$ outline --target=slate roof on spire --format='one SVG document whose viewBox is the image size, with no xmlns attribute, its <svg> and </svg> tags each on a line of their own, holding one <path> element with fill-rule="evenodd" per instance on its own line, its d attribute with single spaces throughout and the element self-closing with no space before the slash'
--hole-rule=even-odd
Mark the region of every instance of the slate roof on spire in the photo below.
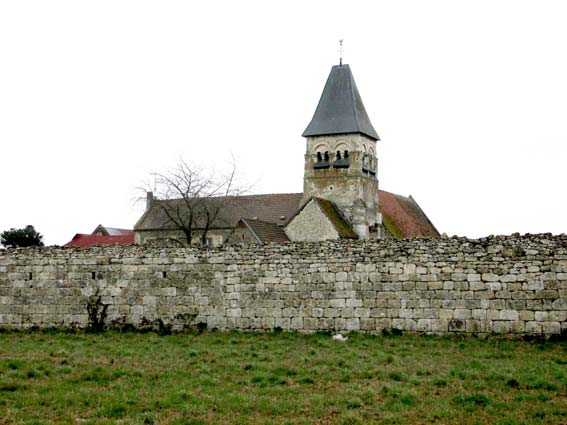
<svg viewBox="0 0 567 425">
<path fill-rule="evenodd" d="M 335 65 L 331 70 L 313 118 L 302 135 L 303 137 L 336 134 L 361 133 L 375 140 L 380 140 L 370 121 L 357 88 L 352 74 L 349 65 Z"/>
</svg>

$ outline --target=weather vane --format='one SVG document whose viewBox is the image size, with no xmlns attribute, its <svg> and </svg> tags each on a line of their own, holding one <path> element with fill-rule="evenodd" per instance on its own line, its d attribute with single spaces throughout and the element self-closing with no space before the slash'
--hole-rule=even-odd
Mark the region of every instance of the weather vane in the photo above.
<svg viewBox="0 0 567 425">
<path fill-rule="evenodd" d="M 344 39 L 339 39 L 340 49 L 339 51 L 340 55 L 340 65 L 342 65 L 343 53 L 343 43 Z"/>
</svg>

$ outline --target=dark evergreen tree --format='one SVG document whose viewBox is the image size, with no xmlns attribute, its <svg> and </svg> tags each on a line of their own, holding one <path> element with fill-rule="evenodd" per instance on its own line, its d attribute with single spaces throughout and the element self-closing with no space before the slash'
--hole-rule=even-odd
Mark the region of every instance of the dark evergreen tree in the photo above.
<svg viewBox="0 0 567 425">
<path fill-rule="evenodd" d="M 9 230 L 5 231 L 0 234 L 0 242 L 4 247 L 9 248 L 39 246 L 43 246 L 43 237 L 40 233 L 36 231 L 32 225 L 29 225 L 22 229 L 16 229 L 12 228 Z"/>
</svg>

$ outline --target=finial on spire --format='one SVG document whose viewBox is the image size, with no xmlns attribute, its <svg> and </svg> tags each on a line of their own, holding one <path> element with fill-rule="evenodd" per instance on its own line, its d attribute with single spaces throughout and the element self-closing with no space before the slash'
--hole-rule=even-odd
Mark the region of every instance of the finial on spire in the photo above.
<svg viewBox="0 0 567 425">
<path fill-rule="evenodd" d="M 340 49 L 339 54 L 340 52 L 340 65 L 342 65 L 343 55 L 343 43 L 344 39 L 339 39 Z"/>
</svg>

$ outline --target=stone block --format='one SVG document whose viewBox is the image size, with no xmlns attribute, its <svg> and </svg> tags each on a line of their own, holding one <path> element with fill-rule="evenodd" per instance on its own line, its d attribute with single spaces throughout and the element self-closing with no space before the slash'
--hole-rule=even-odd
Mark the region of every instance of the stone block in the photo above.
<svg viewBox="0 0 567 425">
<path fill-rule="evenodd" d="M 432 332 L 432 325 L 433 319 L 419 319 L 417 323 L 417 325 L 418 331 L 427 333 Z"/>
<path fill-rule="evenodd" d="M 472 312 L 472 317 L 473 319 L 482 320 L 486 320 L 487 318 L 487 311 L 484 309 L 473 309 Z"/>
<path fill-rule="evenodd" d="M 360 319 L 358 318 L 348 318 L 346 321 L 346 327 L 348 331 L 356 331 L 360 330 Z"/>
<path fill-rule="evenodd" d="M 319 320 L 319 325 L 321 330 L 333 330 L 335 325 L 335 319 L 331 318 L 324 318 Z"/>
<path fill-rule="evenodd" d="M 464 319 L 451 319 L 453 320 L 448 320 L 448 331 L 453 332 L 465 332 L 466 322 Z"/>
<path fill-rule="evenodd" d="M 449 321 L 445 319 L 432 319 L 431 322 L 431 332 L 438 333 L 446 333 L 448 330 L 448 323 Z"/>
<path fill-rule="evenodd" d="M 533 311 L 529 310 L 521 310 L 517 313 L 519 313 L 519 319 L 523 321 L 534 321 L 535 319 L 535 314 Z"/>
<path fill-rule="evenodd" d="M 455 309 L 454 312 L 454 319 L 459 319 L 463 320 L 471 318 L 472 314 L 471 315 L 471 310 L 467 309 Z"/>
<path fill-rule="evenodd" d="M 555 321 L 559 322 L 563 322 L 567 320 L 567 311 L 552 311 L 548 312 L 548 320 L 551 321 L 555 322 Z"/>
<path fill-rule="evenodd" d="M 561 324 L 558 322 L 554 322 L 548 321 L 550 322 L 541 322 L 542 328 L 542 332 L 546 335 L 551 335 L 560 334 L 561 332 Z"/>
<path fill-rule="evenodd" d="M 361 307 L 363 304 L 362 300 L 358 299 L 354 299 L 348 298 L 350 299 L 346 299 L 346 307 Z"/>
<path fill-rule="evenodd" d="M 350 318 L 354 317 L 354 308 L 346 307 L 341 310 L 341 312 L 340 317 L 345 318 Z"/>
<path fill-rule="evenodd" d="M 142 301 L 143 304 L 149 306 L 154 306 L 157 304 L 157 300 L 156 296 L 152 296 L 147 295 L 143 296 Z"/>
<path fill-rule="evenodd" d="M 280 328 L 283 330 L 290 330 L 291 328 L 291 322 L 290 318 L 286 318 L 280 317 L 279 318 L 275 318 L 275 328 Z"/>
<path fill-rule="evenodd" d="M 521 320 L 517 320 L 519 321 L 514 321 L 510 322 L 510 331 L 511 333 L 520 334 L 524 334 L 526 329 L 526 322 Z"/>
<path fill-rule="evenodd" d="M 501 291 L 502 289 L 502 283 L 498 282 L 490 281 L 491 282 L 487 282 L 486 287 L 487 288 L 492 291 Z"/>
<path fill-rule="evenodd" d="M 486 282 L 495 282 L 499 280 L 499 276 L 495 274 L 491 273 L 483 273 L 481 276 L 482 280 Z"/>
<path fill-rule="evenodd" d="M 284 308 L 282 311 L 282 316 L 285 317 L 293 317 L 297 316 L 297 309 L 293 307 L 287 307 L 289 308 Z"/>
<path fill-rule="evenodd" d="M 304 325 L 303 323 L 304 319 L 301 317 L 294 317 L 292 318 L 291 319 L 291 324 L 290 322 L 291 329 L 296 330 L 302 330 Z"/>
<path fill-rule="evenodd" d="M 336 308 L 325 308 L 324 313 L 324 317 L 331 318 L 336 318 L 336 317 L 340 316 L 340 314 L 341 310 Z"/>
<path fill-rule="evenodd" d="M 505 334 L 510 332 L 510 322 L 508 321 L 494 320 L 492 326 L 492 332 L 499 334 Z"/>
<path fill-rule="evenodd" d="M 340 298 L 338 299 L 331 299 L 329 303 L 330 307 L 339 308 L 343 308 L 346 306 L 346 302 L 344 298 Z"/>
<path fill-rule="evenodd" d="M 226 313 L 227 317 L 232 318 L 241 317 L 242 313 L 242 312 L 241 308 L 228 308 L 226 311 Z"/>
<path fill-rule="evenodd" d="M 464 273 L 452 273 L 451 276 L 451 280 L 454 282 L 459 282 L 466 281 L 467 279 L 467 275 Z"/>
<path fill-rule="evenodd" d="M 544 311 L 535 311 L 535 320 L 538 322 L 543 322 L 548 320 L 548 312 Z"/>
<path fill-rule="evenodd" d="M 477 273 L 468 273 L 467 276 L 467 281 L 470 282 L 477 282 L 481 281 L 481 275 Z"/>
<path fill-rule="evenodd" d="M 304 318 L 303 321 L 303 325 L 305 330 L 318 330 L 319 328 L 319 320 L 315 318 Z M 293 325 L 292 323 L 292 327 L 293 329 Z"/>
<path fill-rule="evenodd" d="M 419 275 L 422 274 L 427 274 L 427 269 L 424 267 L 416 267 L 416 269 L 415 273 Z"/>
<path fill-rule="evenodd" d="M 439 290 L 444 289 L 444 287 L 443 282 L 439 281 L 428 282 L 428 289 L 431 290 Z"/>
<path fill-rule="evenodd" d="M 311 311 L 311 316 L 317 318 L 323 317 L 324 315 L 324 309 L 322 308 L 313 308 Z"/>
<path fill-rule="evenodd" d="M 384 309 L 382 308 L 372 308 L 370 311 L 370 313 L 371 317 L 376 318 L 382 318 L 386 317 L 386 313 Z"/>
<path fill-rule="evenodd" d="M 376 320 L 372 318 L 361 318 L 360 321 L 360 330 L 365 331 L 372 331 L 376 330 Z"/>
<path fill-rule="evenodd" d="M 402 319 L 396 318 L 398 319 L 392 319 L 391 322 L 391 327 L 392 329 L 403 330 L 407 330 L 406 327 L 406 319 Z M 388 327 L 384 327 L 381 329 L 388 329 Z"/>
<path fill-rule="evenodd" d="M 406 274 L 415 274 L 416 272 L 416 265 L 414 264 L 404 264 L 403 269 L 403 273 Z"/>
<path fill-rule="evenodd" d="M 375 319 L 376 321 L 376 330 L 379 331 L 386 329 L 391 329 L 392 327 L 392 319 L 386 318 L 378 318 L 380 319 Z"/>
<path fill-rule="evenodd" d="M 500 277 L 500 281 L 504 283 L 516 282 L 517 280 L 517 276 L 512 274 L 508 274 Z"/>
<path fill-rule="evenodd" d="M 513 310 L 502 310 L 500 311 L 499 312 L 499 319 L 502 320 L 515 321 L 519 319 L 519 315 L 517 311 Z"/>
<path fill-rule="evenodd" d="M 479 291 L 484 290 L 486 289 L 486 285 L 484 282 L 480 281 L 471 281 L 473 282 L 469 282 L 469 289 L 472 291 Z"/>
<path fill-rule="evenodd" d="M 526 321 L 526 333 L 529 334 L 541 334 L 542 332 L 542 326 L 541 322 L 528 321 L 527 323 Z"/>
<path fill-rule="evenodd" d="M 340 331 L 346 331 L 347 329 L 347 319 L 341 318 L 336 318 L 334 321 L 334 326 L 335 330 Z"/>
</svg>

